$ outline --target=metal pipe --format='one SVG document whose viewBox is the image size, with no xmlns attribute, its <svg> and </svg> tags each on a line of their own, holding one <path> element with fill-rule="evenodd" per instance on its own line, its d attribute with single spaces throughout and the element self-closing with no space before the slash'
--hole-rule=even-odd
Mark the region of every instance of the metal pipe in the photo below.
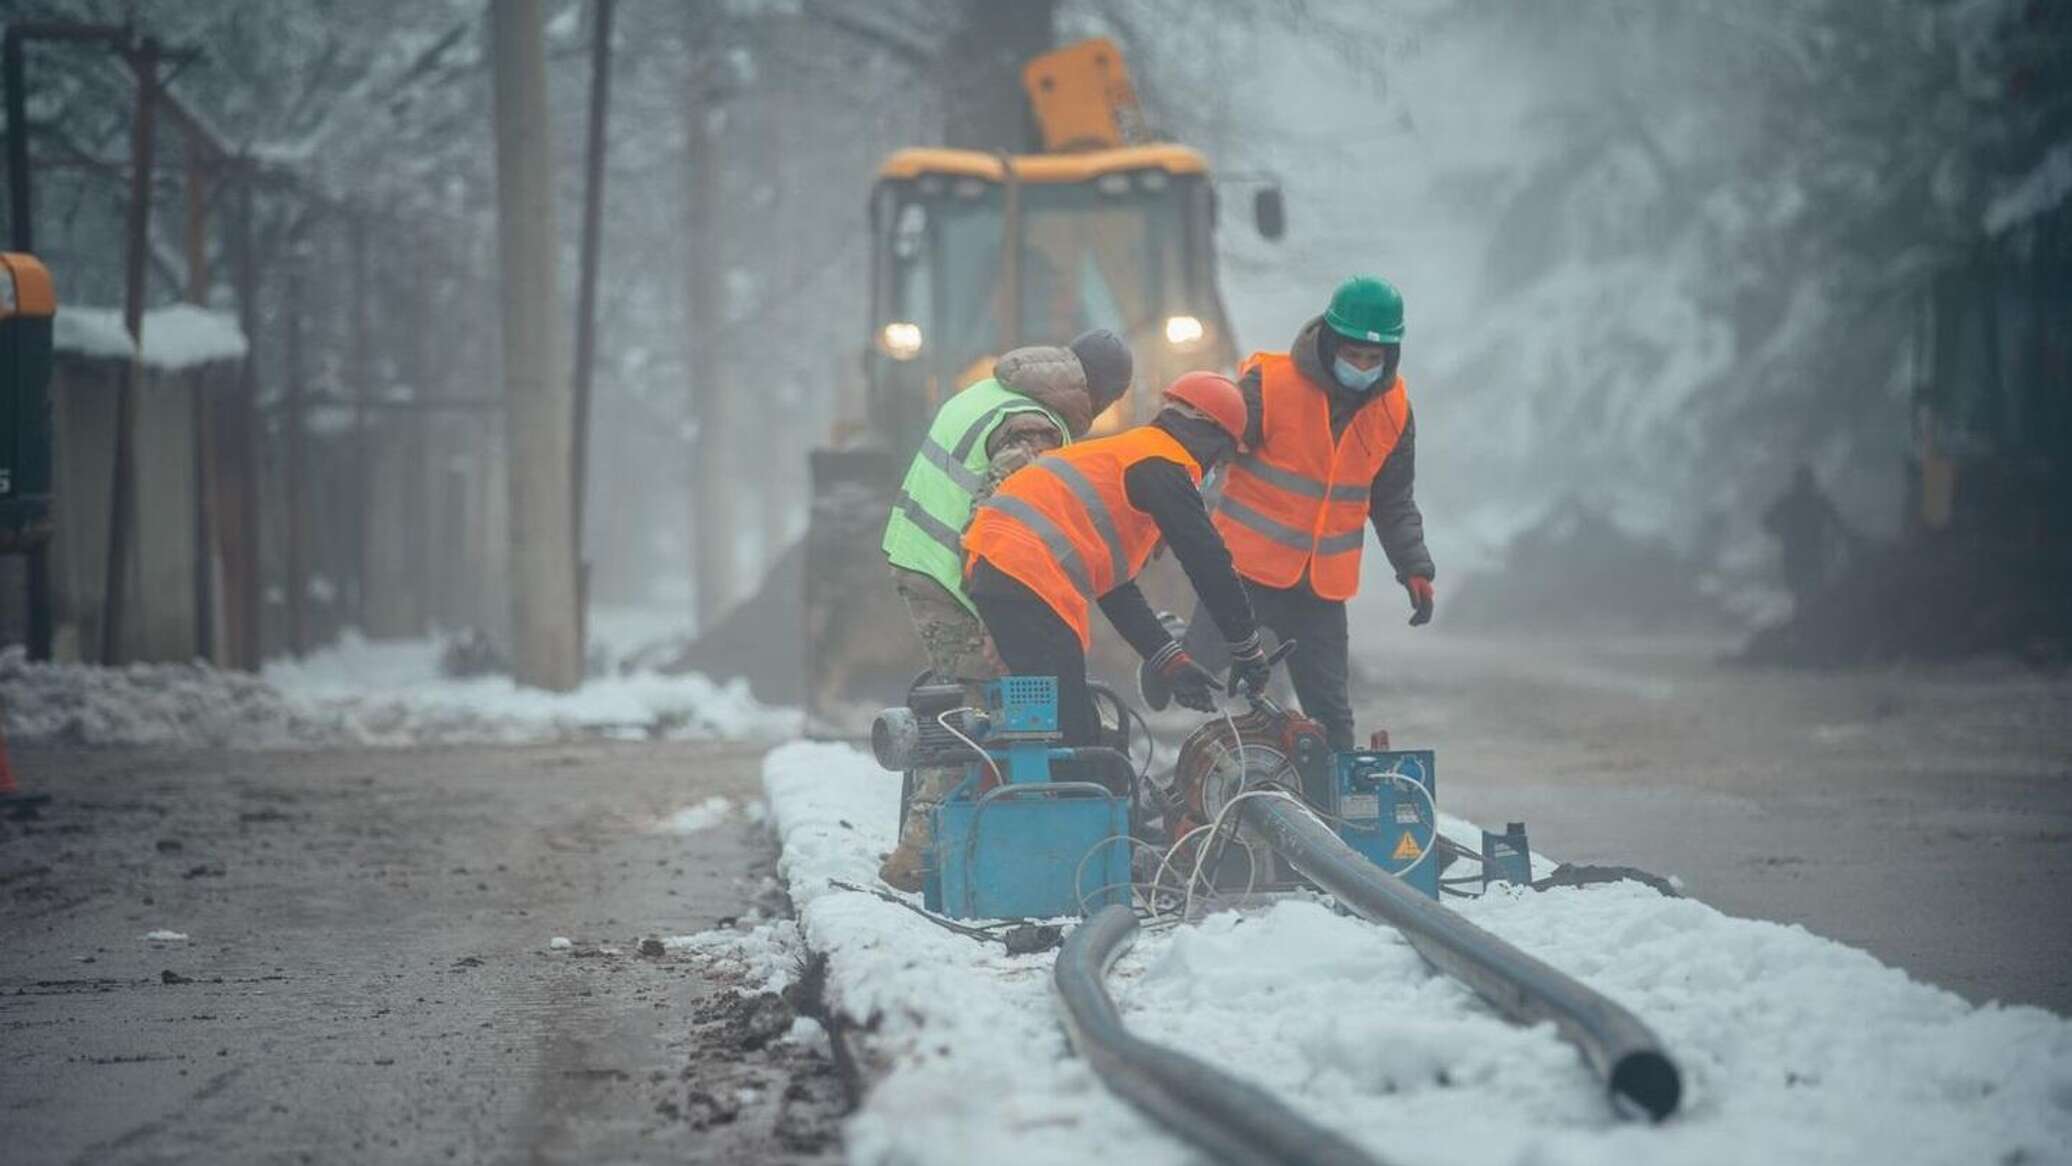
<svg viewBox="0 0 2072 1166">
<path fill-rule="evenodd" d="M 1279 798 L 1254 798 L 1238 807 L 1245 820 L 1290 865 L 1360 917 L 1397 928 L 1429 963 L 1462 982 L 1511 1019 L 1525 1025 L 1551 1020 L 1564 1038 L 1576 1046 L 1606 1085 L 1613 1107 L 1624 1117 L 1661 1120 L 1675 1111 L 1681 1097 L 1680 1073 L 1653 1032 L 1633 1014 L 1585 985 L 1480 928 L 1401 882 L 1348 847 L 1333 831 L 1296 804 Z"/>
<path fill-rule="evenodd" d="M 1128 908 L 1111 904 L 1069 933 L 1053 967 L 1052 993 L 1071 1044 L 1113 1091 L 1146 1115 L 1219 1162 L 1235 1164 L 1318 1164 L 1322 1166 L 1379 1166 L 1379 1161 L 1337 1134 L 1310 1122 L 1266 1091 L 1194 1058 L 1130 1034 L 1104 984 L 1109 969 L 1137 936 L 1137 920 Z"/>
</svg>

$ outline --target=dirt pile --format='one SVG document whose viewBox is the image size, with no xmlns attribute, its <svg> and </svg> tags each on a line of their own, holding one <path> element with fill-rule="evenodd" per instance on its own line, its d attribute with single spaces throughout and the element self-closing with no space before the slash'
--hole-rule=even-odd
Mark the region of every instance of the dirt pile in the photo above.
<svg viewBox="0 0 2072 1166">
<path fill-rule="evenodd" d="M 1480 629 L 1600 629 L 1638 632 L 1729 627 L 1735 622 L 1720 601 L 1705 590 L 1703 565 L 1686 557 L 1666 541 L 1631 533 L 1600 511 L 1572 498 L 1554 507 L 1543 520 L 1513 538 L 1498 568 L 1469 576 L 1443 611 L 1448 623 Z"/>
<path fill-rule="evenodd" d="M 1991 655 L 2014 655 L 2040 665 L 2063 666 L 2072 659 L 2072 552 L 2063 546 L 2027 546 L 1974 538 L 1916 538 L 1897 545 L 1873 549 L 1858 557 L 1831 585 L 1802 601 L 1789 620 L 1754 634 L 1740 657 L 1750 663 L 1824 667 L 1915 661 L 1944 661 Z"/>
</svg>

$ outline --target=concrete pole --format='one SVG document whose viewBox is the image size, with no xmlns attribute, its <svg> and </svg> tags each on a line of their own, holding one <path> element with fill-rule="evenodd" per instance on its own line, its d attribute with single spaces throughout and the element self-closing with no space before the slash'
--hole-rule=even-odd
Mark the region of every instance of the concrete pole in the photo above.
<svg viewBox="0 0 2072 1166">
<path fill-rule="evenodd" d="M 493 65 L 503 372 L 508 402 L 507 480 L 510 523 L 513 658 L 518 682 L 559 692 L 575 688 L 582 679 L 571 505 L 572 395 L 559 340 L 565 321 L 556 307 L 555 224 L 541 0 L 493 0 L 488 9 Z"/>
<path fill-rule="evenodd" d="M 142 319 L 146 294 L 147 258 L 160 44 L 147 37 L 129 55 L 137 86 L 137 106 L 132 128 L 131 190 L 126 223 L 124 324 L 136 351 L 117 387 L 110 516 L 101 630 L 101 663 L 111 667 L 125 659 L 125 593 L 132 564 L 130 555 L 135 504 L 134 491 L 133 436 L 136 385 L 142 374 Z"/>
<path fill-rule="evenodd" d="M 736 426 L 719 344 L 722 249 L 717 238 L 719 186 L 717 78 L 720 56 L 714 43 L 715 6 L 706 0 L 686 5 L 692 76 L 685 102 L 688 178 L 685 221 L 690 389 L 698 424 L 693 480 L 691 545 L 699 631 L 704 633 L 717 623 L 734 601 L 736 532 L 732 443 Z"/>
<path fill-rule="evenodd" d="M 611 43 L 615 0 L 593 0 L 595 17 L 591 61 L 591 87 L 586 136 L 585 176 L 575 341 L 572 497 L 573 544 L 580 561 L 583 553 L 591 407 L 595 358 L 597 283 L 601 259 L 601 236 L 612 58 Z M 586 652 L 591 566 L 586 560 L 579 569 L 578 589 L 580 618 L 579 643 Z"/>
<path fill-rule="evenodd" d="M 214 510 L 218 479 L 215 440 L 216 411 L 211 388 L 201 376 L 189 377 L 192 388 L 192 474 L 195 486 L 193 519 L 195 655 L 220 665 L 226 663 L 216 616 L 217 525 Z M 206 161 L 201 142 L 190 131 L 185 138 L 184 242 L 187 271 L 183 299 L 197 306 L 206 307 L 210 281 L 207 248 L 209 186 L 205 171 Z"/>
</svg>

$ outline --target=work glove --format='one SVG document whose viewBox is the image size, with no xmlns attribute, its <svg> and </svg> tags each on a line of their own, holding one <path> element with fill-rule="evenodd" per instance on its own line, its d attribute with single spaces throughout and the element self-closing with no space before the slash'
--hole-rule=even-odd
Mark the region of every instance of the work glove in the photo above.
<svg viewBox="0 0 2072 1166">
<path fill-rule="evenodd" d="M 1169 643 L 1148 659 L 1140 673 L 1140 687 L 1148 705 L 1156 711 L 1164 708 L 1168 699 L 1194 711 L 1209 713 L 1217 711 L 1213 693 L 1221 688 L 1216 679 L 1186 652 L 1177 640 Z"/>
<path fill-rule="evenodd" d="M 1244 641 L 1228 643 L 1231 661 L 1228 679 L 1228 689 L 1233 693 L 1259 694 L 1265 691 L 1271 679 L 1271 669 L 1259 635 L 1256 631 Z"/>
<path fill-rule="evenodd" d="M 1404 582 L 1413 607 L 1413 614 L 1409 621 L 1409 626 L 1421 626 L 1430 622 L 1432 617 L 1435 603 L 1435 594 L 1432 581 L 1428 577 L 1412 576 Z"/>
</svg>

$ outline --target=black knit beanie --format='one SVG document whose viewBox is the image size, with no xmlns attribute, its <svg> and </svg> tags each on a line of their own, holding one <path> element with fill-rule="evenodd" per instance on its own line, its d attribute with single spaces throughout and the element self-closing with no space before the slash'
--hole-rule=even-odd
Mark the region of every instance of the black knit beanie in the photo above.
<svg viewBox="0 0 2072 1166">
<path fill-rule="evenodd" d="M 1069 346 L 1084 370 L 1095 414 L 1103 412 L 1127 391 L 1133 375 L 1133 357 L 1127 345 L 1115 332 L 1104 329 L 1096 329 L 1084 333 L 1070 342 Z"/>
</svg>

